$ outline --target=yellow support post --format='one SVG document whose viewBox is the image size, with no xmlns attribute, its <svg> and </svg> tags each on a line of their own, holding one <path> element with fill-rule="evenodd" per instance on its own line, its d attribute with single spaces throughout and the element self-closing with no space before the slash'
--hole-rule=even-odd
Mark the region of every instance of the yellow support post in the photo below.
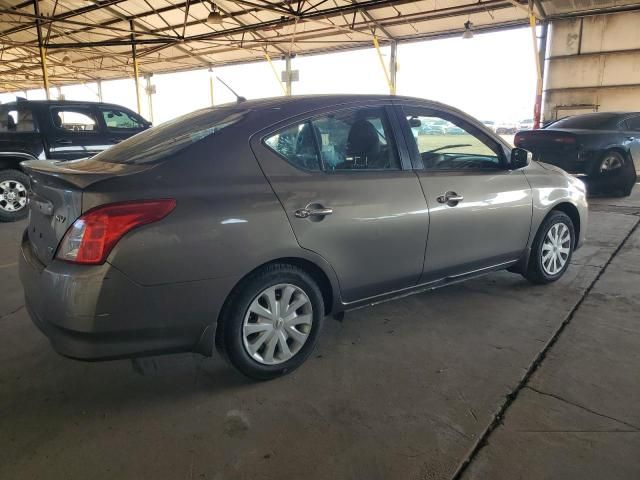
<svg viewBox="0 0 640 480">
<path fill-rule="evenodd" d="M 270 56 L 266 50 L 265 50 L 264 54 L 266 59 L 268 62 L 275 76 L 277 81 L 281 87 L 284 95 L 286 96 L 287 92 L 285 87 L 282 82 L 274 65 Z"/>
<path fill-rule="evenodd" d="M 381 66 L 383 70 L 388 87 L 391 95 L 395 95 L 395 86 L 391 79 L 381 51 L 377 37 L 374 34 L 373 39 L 373 43 L 379 58 Z"/>
<path fill-rule="evenodd" d="M 136 94 L 137 104 L 137 113 L 142 115 L 141 106 L 141 101 L 139 85 L 139 68 L 137 60 L 136 40 L 135 36 L 134 23 L 131 19 L 130 25 L 132 48 L 132 53 L 134 72 L 134 77 Z"/>
<path fill-rule="evenodd" d="M 47 100 L 50 100 L 49 82 L 46 58 L 46 50 L 43 43 L 41 28 L 41 24 L 39 6 L 38 0 L 34 0 L 34 12 L 36 16 L 36 26 L 40 57 L 41 62 L 41 66 L 43 77 L 43 82 Z"/>
</svg>

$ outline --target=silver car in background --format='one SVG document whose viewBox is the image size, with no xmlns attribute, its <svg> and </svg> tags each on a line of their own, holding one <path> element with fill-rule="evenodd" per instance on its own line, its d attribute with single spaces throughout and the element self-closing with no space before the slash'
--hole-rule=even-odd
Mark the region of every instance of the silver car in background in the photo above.
<svg viewBox="0 0 640 480">
<path fill-rule="evenodd" d="M 442 104 L 406 97 L 333 95 L 284 98 L 244 102 L 200 110 L 137 135 L 89 159 L 67 162 L 30 161 L 22 164 L 31 177 L 30 219 L 21 244 L 20 273 L 29 314 L 58 352 L 69 357 L 93 360 L 182 351 L 212 355 L 217 347 L 236 368 L 252 378 L 267 379 L 287 373 L 302 364 L 314 348 L 325 316 L 374 302 L 445 285 L 496 270 L 518 272 L 534 283 L 550 283 L 561 277 L 570 264 L 572 252 L 582 244 L 588 223 L 584 184 L 555 167 L 530 162 L 530 153 L 510 146 L 475 119 Z M 433 131 L 429 126 L 444 123 L 455 125 L 454 133 Z"/>
</svg>

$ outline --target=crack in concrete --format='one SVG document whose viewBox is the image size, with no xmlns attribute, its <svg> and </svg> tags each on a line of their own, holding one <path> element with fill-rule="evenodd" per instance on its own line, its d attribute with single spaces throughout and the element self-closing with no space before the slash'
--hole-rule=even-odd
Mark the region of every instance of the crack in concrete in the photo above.
<svg viewBox="0 0 640 480">
<path fill-rule="evenodd" d="M 624 425 L 631 428 L 635 431 L 640 432 L 640 427 L 629 423 L 614 417 L 604 414 L 589 408 L 583 405 L 573 402 L 555 394 L 542 391 L 527 385 L 523 387 L 541 395 L 550 397 L 558 400 L 581 409 L 589 413 L 605 418 L 609 419 Z"/>
<path fill-rule="evenodd" d="M 506 395 L 504 403 L 500 406 L 493 419 L 483 433 L 479 436 L 477 441 L 471 449 L 466 457 L 460 464 L 452 476 L 452 480 L 460 480 L 471 463 L 488 443 L 489 437 L 493 432 L 501 423 L 507 411 L 516 399 L 519 393 L 527 384 L 532 376 L 537 370 L 544 360 L 547 354 L 557 341 L 564 330 L 574 317 L 576 313 L 595 285 L 602 276 L 616 256 L 635 232 L 640 224 L 640 218 L 638 218 L 633 226 L 614 251 L 594 279 L 584 291 L 581 296 L 560 325 L 548 342 L 538 354 L 514 389 Z"/>
<path fill-rule="evenodd" d="M 12 311 L 9 312 L 3 315 L 0 315 L 0 320 L 4 319 L 4 318 L 12 315 L 16 313 L 22 309 L 23 307 L 24 309 L 24 305 L 25 304 L 21 305 Z"/>
</svg>

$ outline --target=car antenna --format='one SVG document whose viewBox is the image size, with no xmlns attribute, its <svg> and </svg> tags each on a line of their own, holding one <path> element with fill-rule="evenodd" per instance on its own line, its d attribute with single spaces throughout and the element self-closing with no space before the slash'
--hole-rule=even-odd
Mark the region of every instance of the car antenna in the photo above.
<svg viewBox="0 0 640 480">
<path fill-rule="evenodd" d="M 247 99 L 243 96 L 238 95 L 232 88 L 219 77 L 215 78 L 222 83 L 232 94 L 236 96 L 236 102 L 238 103 L 242 103 L 247 101 Z"/>
</svg>

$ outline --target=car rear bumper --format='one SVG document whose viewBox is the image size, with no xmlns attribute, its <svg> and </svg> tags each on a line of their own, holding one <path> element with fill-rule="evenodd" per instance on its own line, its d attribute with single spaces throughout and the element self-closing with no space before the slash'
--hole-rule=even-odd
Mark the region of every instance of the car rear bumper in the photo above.
<svg viewBox="0 0 640 480">
<path fill-rule="evenodd" d="M 219 281 L 194 282 L 155 286 L 141 286 L 107 263 L 95 266 L 75 265 L 54 260 L 47 268 L 36 258 L 25 235 L 22 242 L 19 264 L 20 279 L 24 287 L 26 308 L 36 326 L 48 337 L 54 349 L 64 356 L 85 360 L 100 360 L 185 351 L 196 351 L 208 355 L 212 353 L 216 322 L 221 303 L 216 300 L 215 290 Z"/>
<path fill-rule="evenodd" d="M 569 173 L 576 175 L 591 175 L 594 171 L 598 158 L 591 152 L 584 151 L 577 153 L 570 153 L 550 151 L 534 152 L 534 160 L 550 164 L 558 167 Z"/>
</svg>

